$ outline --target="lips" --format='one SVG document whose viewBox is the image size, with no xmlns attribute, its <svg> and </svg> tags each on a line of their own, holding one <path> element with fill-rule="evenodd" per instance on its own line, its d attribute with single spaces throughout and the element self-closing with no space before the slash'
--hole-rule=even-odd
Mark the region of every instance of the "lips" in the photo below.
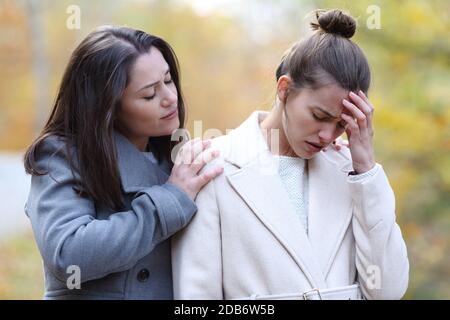
<svg viewBox="0 0 450 320">
<path fill-rule="evenodd" d="M 319 145 L 321 144 L 317 144 L 310 142 L 306 141 L 311 148 L 312 149 L 316 151 L 319 151 L 325 147 L 326 146 Z"/>
<path fill-rule="evenodd" d="M 178 111 L 179 110 L 175 109 L 174 110 L 162 117 L 161 119 L 170 119 L 174 117 L 174 115 L 175 117 Z"/>
<path fill-rule="evenodd" d="M 326 147 L 319 144 L 306 141 L 309 143 L 319 148 L 323 148 Z"/>
</svg>

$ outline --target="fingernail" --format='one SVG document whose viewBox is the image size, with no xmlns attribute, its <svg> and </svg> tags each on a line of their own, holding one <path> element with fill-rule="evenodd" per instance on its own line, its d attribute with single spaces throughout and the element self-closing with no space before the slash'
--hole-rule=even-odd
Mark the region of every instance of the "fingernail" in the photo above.
<svg viewBox="0 0 450 320">
<path fill-rule="evenodd" d="M 364 92 L 361 91 L 363 90 L 359 90 L 359 93 L 365 96 Z"/>
</svg>

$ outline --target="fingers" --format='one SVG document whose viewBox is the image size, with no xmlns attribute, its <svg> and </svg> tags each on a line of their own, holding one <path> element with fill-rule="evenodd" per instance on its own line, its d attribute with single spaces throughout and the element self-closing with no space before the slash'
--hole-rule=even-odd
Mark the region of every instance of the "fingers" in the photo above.
<svg viewBox="0 0 450 320">
<path fill-rule="evenodd" d="M 216 167 L 206 171 L 195 178 L 195 183 L 199 189 L 200 189 L 216 177 L 223 173 L 224 170 L 223 167 Z"/>
<path fill-rule="evenodd" d="M 211 145 L 211 140 L 202 140 L 198 138 L 187 143 L 182 148 L 180 159 L 181 158 L 183 162 L 181 164 L 185 165 L 184 168 L 185 172 L 189 172 L 188 175 L 192 177 L 197 176 L 200 171 L 209 163 L 220 155 L 220 152 L 217 150 L 208 149 Z M 194 178 L 196 180 L 199 176 L 203 182 L 202 174 Z M 209 174 L 208 174 L 203 178 L 209 178 Z"/>
<path fill-rule="evenodd" d="M 203 186 L 222 173 L 225 170 L 220 166 L 216 166 L 199 174 L 199 173 L 205 166 L 207 164 L 220 155 L 218 150 L 207 149 L 211 146 L 211 140 L 206 140 L 204 141 L 198 138 L 188 142 L 182 146 L 177 156 L 175 164 L 169 177 L 168 181 L 180 187 L 193 200 Z"/>
<path fill-rule="evenodd" d="M 211 140 L 203 140 L 194 144 L 192 148 L 191 149 L 190 156 L 190 160 L 191 160 L 189 164 L 194 163 L 196 158 L 205 150 L 209 148 L 211 145 Z"/>
<path fill-rule="evenodd" d="M 202 152 L 194 159 L 194 160 L 190 167 L 193 173 L 196 174 L 203 169 L 204 166 L 220 155 L 220 152 L 217 150 L 206 150 Z"/>
<path fill-rule="evenodd" d="M 331 143 L 333 144 L 331 144 L 334 149 L 338 151 L 342 148 L 341 147 L 338 140 L 336 140 Z M 329 147 L 327 147 L 322 150 L 327 151 L 327 148 Z"/>
<path fill-rule="evenodd" d="M 373 135 L 373 125 L 372 127 L 373 121 L 374 108 L 373 106 L 365 94 L 360 90 L 359 89 L 358 95 L 361 97 L 368 107 L 368 113 L 366 114 L 368 121 L 368 127 L 371 134 Z"/>
<path fill-rule="evenodd" d="M 183 145 L 179 151 L 175 160 L 175 164 L 178 165 L 186 163 L 190 161 L 190 154 L 192 146 L 200 141 L 200 138 L 197 138 L 190 140 L 183 144 Z"/>
<path fill-rule="evenodd" d="M 353 92 L 350 92 L 349 96 L 350 98 L 355 104 L 364 114 L 367 120 L 367 125 L 366 125 L 369 130 L 369 131 L 372 135 L 372 121 L 373 117 L 374 109 L 372 105 L 369 100 L 361 90 L 359 90 L 358 95 Z"/>
<path fill-rule="evenodd" d="M 365 114 L 352 103 L 346 99 L 343 99 L 343 104 L 346 109 L 350 111 L 357 122 L 362 131 L 367 128 L 367 118 Z M 342 114 L 343 118 L 344 116 L 349 117 L 349 116 L 343 113 Z"/>
<path fill-rule="evenodd" d="M 350 99 L 355 103 L 363 113 L 367 116 L 371 113 L 371 108 L 361 96 L 354 93 L 355 92 L 350 92 L 349 95 Z"/>
<path fill-rule="evenodd" d="M 336 139 L 336 140 L 332 142 L 331 147 L 338 151 L 339 151 L 344 147 L 349 147 L 349 143 L 348 141 L 343 139 L 340 137 Z M 328 147 L 328 146 L 324 148 L 323 151 L 327 151 Z"/>
<path fill-rule="evenodd" d="M 367 105 L 369 108 L 369 114 L 373 114 L 374 110 L 374 108 L 373 106 L 365 94 L 360 90 L 359 89 L 358 95 Z"/>
<path fill-rule="evenodd" d="M 346 130 L 349 140 L 351 136 L 353 134 L 359 134 L 359 127 L 357 123 L 354 118 L 349 116 L 346 114 L 342 113 L 341 116 L 346 123 L 347 123 Z"/>
<path fill-rule="evenodd" d="M 199 138 L 197 138 L 190 141 L 189 141 L 181 148 L 180 153 L 177 157 L 176 162 L 176 164 L 185 164 L 189 165 L 193 163 L 197 156 L 211 145 L 211 141 L 209 140 L 202 140 Z"/>
</svg>

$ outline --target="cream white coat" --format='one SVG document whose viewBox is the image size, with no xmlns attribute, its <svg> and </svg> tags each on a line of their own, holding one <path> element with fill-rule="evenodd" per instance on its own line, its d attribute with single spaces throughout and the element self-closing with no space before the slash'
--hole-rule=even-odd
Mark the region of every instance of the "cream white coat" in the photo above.
<svg viewBox="0 0 450 320">
<path fill-rule="evenodd" d="M 394 194 L 382 167 L 378 163 L 375 175 L 360 181 L 352 181 L 348 174 L 352 170 L 352 161 L 348 147 L 338 151 L 331 148 L 317 154 L 308 161 L 309 188 L 308 235 L 304 230 L 278 175 L 276 159 L 270 152 L 258 124 L 266 116 L 266 112 L 254 112 L 242 125 L 227 135 L 213 140 L 213 147 L 221 150 L 221 158 L 210 165 L 222 164 L 226 171 L 202 189 L 196 200 L 198 211 L 189 225 L 172 238 L 172 254 L 174 299 L 233 299 L 246 298 L 253 295 L 269 295 L 304 292 L 315 288 L 322 289 L 347 286 L 358 282 L 365 299 L 400 299 L 408 288 L 409 266 L 406 247 L 399 227 L 396 222 Z"/>
</svg>

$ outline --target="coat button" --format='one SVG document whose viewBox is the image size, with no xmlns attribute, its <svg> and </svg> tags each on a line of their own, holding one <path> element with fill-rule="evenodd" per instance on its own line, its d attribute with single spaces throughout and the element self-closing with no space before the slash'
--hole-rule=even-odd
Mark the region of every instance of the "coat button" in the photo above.
<svg viewBox="0 0 450 320">
<path fill-rule="evenodd" d="M 137 276 L 138 281 L 141 282 L 146 282 L 148 280 L 149 276 L 149 271 L 147 269 L 144 269 L 140 270 Z"/>
</svg>

